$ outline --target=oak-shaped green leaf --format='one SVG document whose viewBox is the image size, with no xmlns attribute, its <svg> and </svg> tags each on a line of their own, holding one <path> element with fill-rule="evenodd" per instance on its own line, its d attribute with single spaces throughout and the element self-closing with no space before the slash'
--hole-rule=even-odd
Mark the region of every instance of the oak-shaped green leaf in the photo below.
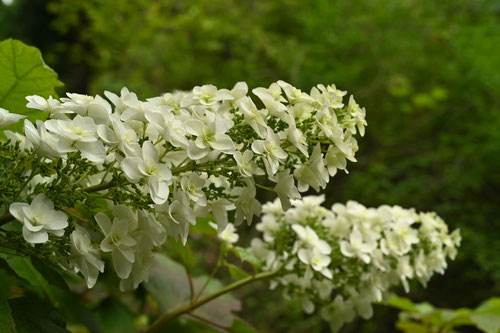
<svg viewBox="0 0 500 333">
<path fill-rule="evenodd" d="M 39 95 L 46 98 L 50 96 L 57 97 L 55 88 L 63 85 L 58 79 L 57 73 L 45 64 L 40 52 L 37 48 L 27 45 L 19 41 L 11 39 L 8 39 L 0 42 L 0 107 L 14 113 L 27 115 L 31 121 L 38 119 L 45 119 L 47 114 L 42 111 L 27 109 L 26 106 L 27 102 L 25 97 L 29 95 Z M 22 130 L 22 122 L 4 128 L 12 130 Z"/>
<path fill-rule="evenodd" d="M 16 331 L 19 333 L 71 333 L 66 328 L 66 321 L 51 305 L 35 298 L 36 297 L 23 297 L 11 299 L 8 302 L 12 312 L 12 315 L 16 325 Z"/>
<path fill-rule="evenodd" d="M 55 307 L 61 306 L 66 301 L 67 295 L 67 291 L 49 282 L 34 266 L 29 258 L 16 257 L 3 254 L 0 257 L 3 258 L 10 268 L 22 279 L 27 282 L 29 286 L 33 287 L 34 291 L 38 291 L 41 295 L 45 295 Z"/>
</svg>

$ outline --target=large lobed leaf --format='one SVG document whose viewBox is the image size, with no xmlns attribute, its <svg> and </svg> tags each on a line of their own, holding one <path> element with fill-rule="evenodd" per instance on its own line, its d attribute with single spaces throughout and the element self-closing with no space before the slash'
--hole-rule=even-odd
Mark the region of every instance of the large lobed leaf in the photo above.
<svg viewBox="0 0 500 333">
<path fill-rule="evenodd" d="M 19 41 L 11 39 L 8 39 L 0 42 L 0 107 L 8 110 L 13 113 L 28 115 L 28 119 L 32 121 L 46 118 L 46 114 L 42 111 L 27 109 L 26 106 L 27 102 L 25 97 L 29 95 L 39 95 L 47 98 L 50 96 L 57 97 L 55 88 L 63 85 L 58 79 L 58 75 L 49 67 L 44 62 L 40 52 L 37 48 L 27 45 Z M 22 130 L 22 122 L 5 128 L 12 130 Z"/>
</svg>

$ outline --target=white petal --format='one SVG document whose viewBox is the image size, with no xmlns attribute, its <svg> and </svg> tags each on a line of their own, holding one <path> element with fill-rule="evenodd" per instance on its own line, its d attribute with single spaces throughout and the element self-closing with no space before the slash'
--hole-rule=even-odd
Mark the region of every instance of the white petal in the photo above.
<svg viewBox="0 0 500 333">
<path fill-rule="evenodd" d="M 135 183 L 139 181 L 143 176 L 141 172 L 140 172 L 138 168 L 139 164 L 143 161 L 140 158 L 136 157 L 128 157 L 123 160 L 121 164 L 123 170 L 128 181 Z"/>
<path fill-rule="evenodd" d="M 117 274 L 121 279 L 125 279 L 129 276 L 132 269 L 132 263 L 126 259 L 124 255 L 118 249 L 114 249 L 112 253 L 112 258 L 113 266 Z"/>
<path fill-rule="evenodd" d="M 23 208 L 29 206 L 29 204 L 16 202 L 17 203 L 12 203 L 9 207 L 9 211 L 18 221 L 23 222 L 26 217 L 25 213 Z"/>
<path fill-rule="evenodd" d="M 200 120 L 196 119 L 192 119 L 184 121 L 183 125 L 187 133 L 191 134 L 192 135 L 198 136 L 203 134 L 203 130 L 206 126 Z"/>
<path fill-rule="evenodd" d="M 44 231 L 34 232 L 29 231 L 26 227 L 23 227 L 22 232 L 25 240 L 28 242 L 33 244 L 44 243 L 48 241 L 48 236 L 47 232 Z"/>
<path fill-rule="evenodd" d="M 105 235 L 109 234 L 111 231 L 111 221 L 107 215 L 102 212 L 98 212 L 94 217 L 94 218 Z"/>
<path fill-rule="evenodd" d="M 106 156 L 106 152 L 104 146 L 101 141 L 95 141 L 93 142 L 77 142 L 77 147 L 81 152 L 83 157 L 91 161 L 97 163 L 103 163 Z"/>
</svg>

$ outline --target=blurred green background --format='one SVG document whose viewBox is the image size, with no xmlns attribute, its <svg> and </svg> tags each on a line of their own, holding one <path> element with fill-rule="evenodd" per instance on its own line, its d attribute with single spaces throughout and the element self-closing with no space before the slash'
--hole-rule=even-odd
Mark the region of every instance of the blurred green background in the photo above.
<svg viewBox="0 0 500 333">
<path fill-rule="evenodd" d="M 435 210 L 452 227 L 462 229 L 463 241 L 457 260 L 451 263 L 445 275 L 434 277 L 426 290 L 415 284 L 409 297 L 416 301 L 427 300 L 440 307 L 474 307 L 483 299 L 500 294 L 500 221 L 497 211 L 500 201 L 500 2 L 496 0 L 336 0 L 258 0 L 248 1 L 226 0 L 93 0 L 13 0 L 0 2 L 0 40 L 11 37 L 40 48 L 47 63 L 58 72 L 66 91 L 96 94 L 126 86 L 144 98 L 175 89 L 190 89 L 194 86 L 209 83 L 230 89 L 237 81 L 247 81 L 250 87 L 266 86 L 280 78 L 306 91 L 318 83 L 332 83 L 354 95 L 359 104 L 367 108 L 368 134 L 359 141 L 358 163 L 351 165 L 349 175 L 338 175 L 331 181 L 326 194 L 328 204 L 354 199 L 366 205 L 397 204 L 422 210 Z M 319 331 L 328 329 L 317 318 L 303 315 L 298 305 L 292 302 L 283 303 L 278 292 L 270 292 L 262 285 L 243 291 L 244 309 L 241 315 L 263 332 L 286 331 L 290 332 Z M 387 332 L 393 330 L 396 312 L 378 306 L 374 319 L 368 322 L 360 320 L 346 327 L 345 332 Z"/>
</svg>

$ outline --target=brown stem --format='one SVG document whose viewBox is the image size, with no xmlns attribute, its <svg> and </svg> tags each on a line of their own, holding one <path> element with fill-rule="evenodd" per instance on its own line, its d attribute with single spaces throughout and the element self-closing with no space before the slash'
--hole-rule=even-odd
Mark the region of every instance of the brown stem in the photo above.
<svg viewBox="0 0 500 333">
<path fill-rule="evenodd" d="M 222 329 L 226 331 L 228 331 L 228 327 L 222 325 L 216 322 L 202 316 L 198 315 L 193 312 L 188 312 L 188 315 L 192 316 L 192 317 L 204 322 L 208 324 Z"/>
<path fill-rule="evenodd" d="M 276 272 L 265 272 L 254 275 L 237 281 L 232 284 L 225 287 L 216 292 L 193 303 L 173 311 L 174 312 L 167 313 L 161 316 L 147 329 L 146 329 L 145 333 L 157 332 L 170 321 L 184 314 L 192 312 L 195 309 L 217 298 L 222 295 L 231 291 L 239 288 L 245 285 L 258 280 L 269 278 L 277 274 L 279 272 L 275 271 Z"/>
</svg>

